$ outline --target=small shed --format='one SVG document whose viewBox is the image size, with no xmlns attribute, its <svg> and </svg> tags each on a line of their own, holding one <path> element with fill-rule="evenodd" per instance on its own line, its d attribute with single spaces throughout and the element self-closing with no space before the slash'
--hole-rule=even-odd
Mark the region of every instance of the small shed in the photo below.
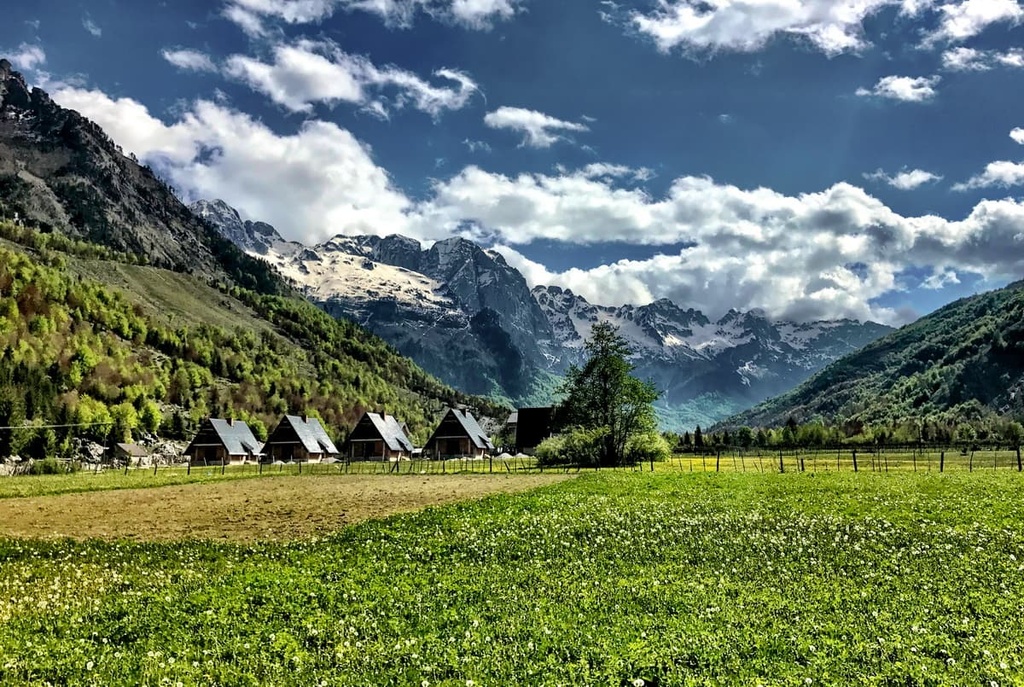
<svg viewBox="0 0 1024 687">
<path fill-rule="evenodd" d="M 427 456 L 438 458 L 459 457 L 464 456 L 481 457 L 495 450 L 487 435 L 469 411 L 449 408 L 445 413 L 437 428 L 425 445 L 424 452 Z"/>
<path fill-rule="evenodd" d="M 209 418 L 203 421 L 197 434 L 184 452 L 193 465 L 219 465 L 229 463 L 243 463 L 250 460 L 258 460 L 262 455 L 263 445 L 256 439 L 248 425 L 240 420 Z"/>
<path fill-rule="evenodd" d="M 517 453 L 527 453 L 533 450 L 545 439 L 552 436 L 554 409 L 550 407 L 532 407 L 530 408 L 520 408 L 515 414 L 517 419 L 514 444 Z"/>
<path fill-rule="evenodd" d="M 407 428 L 395 417 L 390 415 L 366 412 L 351 433 L 344 447 L 345 454 L 352 460 L 400 460 L 410 458 L 414 450 L 413 444 L 409 438 Z"/>
<path fill-rule="evenodd" d="M 144 459 L 150 457 L 150 451 L 142 446 L 131 443 L 116 443 L 114 454 L 115 461 L 127 464 L 139 463 Z"/>
<path fill-rule="evenodd" d="M 337 456 L 339 452 L 320 421 L 316 417 L 286 415 L 268 437 L 264 450 L 268 461 L 277 461 L 320 462 Z"/>
</svg>

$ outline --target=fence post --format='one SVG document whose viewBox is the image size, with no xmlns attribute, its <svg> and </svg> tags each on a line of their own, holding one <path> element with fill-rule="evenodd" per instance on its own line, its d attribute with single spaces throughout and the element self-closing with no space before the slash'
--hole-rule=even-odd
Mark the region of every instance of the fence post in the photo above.
<svg viewBox="0 0 1024 687">
<path fill-rule="evenodd" d="M 715 468 L 716 473 L 720 471 L 720 454 L 722 453 L 719 451 L 721 450 L 717 451 Z"/>
<path fill-rule="evenodd" d="M 781 449 L 780 448 L 779 455 L 779 460 L 780 474 L 785 472 L 784 471 L 783 454 Z"/>
<path fill-rule="evenodd" d="M 970 454 L 969 461 L 969 472 L 973 472 L 973 463 L 974 451 L 972 450 Z"/>
<path fill-rule="evenodd" d="M 190 475 L 191 461 L 191 459 L 189 459 L 186 464 L 187 466 L 187 475 Z"/>
<path fill-rule="evenodd" d="M 853 449 L 852 454 L 853 465 L 853 469 L 855 473 L 859 471 L 858 470 L 857 453 L 855 449 Z"/>
<path fill-rule="evenodd" d="M 226 474 L 225 473 L 226 464 L 226 460 L 222 460 L 222 475 Z"/>
<path fill-rule="evenodd" d="M 157 473 L 158 463 L 154 458 L 154 475 L 155 477 Z"/>
<path fill-rule="evenodd" d="M 802 452 L 799 457 L 799 460 L 800 472 L 805 472 L 804 454 L 803 456 Z"/>
<path fill-rule="evenodd" d="M 1018 472 L 1022 472 L 1024 469 L 1024 465 L 1022 465 L 1022 459 L 1020 446 L 1017 446 L 1016 450 L 1016 454 L 1017 462 Z"/>
<path fill-rule="evenodd" d="M 940 473 L 944 472 L 944 465 L 945 451 L 943 450 L 940 454 L 940 464 L 939 469 L 940 467 Z"/>
</svg>

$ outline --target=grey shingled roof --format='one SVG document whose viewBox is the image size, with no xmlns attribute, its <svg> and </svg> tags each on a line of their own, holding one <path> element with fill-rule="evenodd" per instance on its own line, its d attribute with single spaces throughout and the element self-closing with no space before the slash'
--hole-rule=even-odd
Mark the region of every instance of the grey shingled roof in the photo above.
<svg viewBox="0 0 1024 687">
<path fill-rule="evenodd" d="M 396 417 L 387 415 L 382 416 L 376 413 L 367 413 L 367 415 L 388 447 L 392 451 L 406 451 L 411 452 L 413 449 L 413 445 L 406 435 Z"/>
<path fill-rule="evenodd" d="M 337 449 L 319 420 L 314 417 L 310 417 L 305 420 L 301 417 L 286 415 L 284 419 L 291 424 L 304 447 L 311 454 L 335 454 L 339 453 Z"/>
<path fill-rule="evenodd" d="M 118 443 L 117 446 L 119 448 L 125 453 L 130 456 L 137 457 L 145 457 L 149 455 L 149 451 L 142 447 L 136 444 L 126 443 Z"/>
<path fill-rule="evenodd" d="M 518 410 L 513 410 L 510 414 L 507 419 L 505 425 L 513 425 L 518 423 Z"/>
<path fill-rule="evenodd" d="M 452 409 L 453 413 L 467 433 L 477 448 L 482 449 L 493 450 L 494 448 L 487 435 L 469 411 L 461 411 L 457 409 Z"/>
<path fill-rule="evenodd" d="M 262 452 L 263 445 L 256 439 L 248 425 L 244 422 L 236 420 L 231 424 L 228 420 L 211 418 L 210 422 L 226 448 L 229 455 L 237 455 L 258 454 Z"/>
</svg>

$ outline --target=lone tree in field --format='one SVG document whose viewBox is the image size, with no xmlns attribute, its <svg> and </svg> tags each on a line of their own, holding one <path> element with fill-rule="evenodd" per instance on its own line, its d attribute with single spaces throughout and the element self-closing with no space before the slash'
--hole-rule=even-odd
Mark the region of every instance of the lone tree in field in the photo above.
<svg viewBox="0 0 1024 687">
<path fill-rule="evenodd" d="M 578 428 L 589 431 L 599 444 L 595 447 L 599 465 L 611 466 L 623 463 L 629 438 L 655 430 L 656 423 L 653 403 L 659 396 L 652 383 L 643 381 L 632 375 L 634 367 L 627 359 L 631 349 L 615 327 L 606 323 L 596 323 L 585 346 L 586 362 L 582 367 L 571 366 L 559 391 L 565 399 L 556 410 L 556 423 L 563 428 Z"/>
</svg>

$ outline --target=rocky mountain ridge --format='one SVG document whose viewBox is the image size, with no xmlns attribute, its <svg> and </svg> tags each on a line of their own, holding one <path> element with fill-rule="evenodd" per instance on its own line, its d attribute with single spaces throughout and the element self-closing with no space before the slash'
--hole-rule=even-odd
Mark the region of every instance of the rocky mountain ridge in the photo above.
<svg viewBox="0 0 1024 687">
<path fill-rule="evenodd" d="M 551 286 L 529 287 L 522 275 L 499 255 L 462 238 L 449 238 L 425 248 L 416 240 L 401 236 L 337 236 L 314 247 L 286 241 L 267 224 L 242 221 L 239 213 L 220 201 L 202 202 L 192 207 L 243 249 L 268 261 L 330 313 L 359 322 L 448 383 L 469 393 L 490 394 L 523 404 L 548 403 L 556 378 L 582 357 L 584 343 L 594 322 L 614 323 L 633 348 L 638 375 L 654 379 L 664 394 L 658 408 L 665 428 L 691 428 L 696 424 L 709 424 L 792 388 L 832 361 L 891 331 L 884 325 L 846 320 L 801 323 L 772 321 L 763 311 L 730 311 L 715 322 L 696 309 L 685 309 L 665 298 L 646 305 L 605 306 L 592 304 L 567 289 Z"/>
</svg>

